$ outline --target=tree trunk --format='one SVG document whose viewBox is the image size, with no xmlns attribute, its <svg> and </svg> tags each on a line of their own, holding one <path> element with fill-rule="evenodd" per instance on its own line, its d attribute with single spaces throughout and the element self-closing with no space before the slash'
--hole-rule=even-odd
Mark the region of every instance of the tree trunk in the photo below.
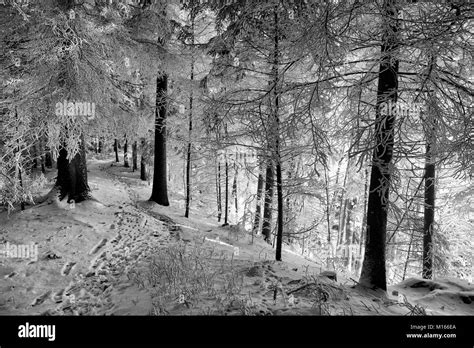
<svg viewBox="0 0 474 348">
<path fill-rule="evenodd" d="M 154 163 L 154 170 L 152 194 L 150 200 L 164 206 L 169 206 L 167 187 L 167 177 L 166 173 L 167 169 L 166 146 L 166 128 L 167 106 L 167 74 L 157 76 L 156 102 L 155 119 L 155 140 Z"/>
<path fill-rule="evenodd" d="M 278 6 L 275 6 L 274 11 L 274 39 L 273 62 L 272 70 L 273 80 L 273 117 L 272 124 L 274 121 L 274 129 L 275 133 L 273 134 L 275 143 L 275 155 L 277 194 L 277 224 L 276 247 L 276 261 L 282 261 L 281 252 L 282 254 L 283 228 L 283 198 L 282 175 L 280 151 L 280 137 L 279 133 L 280 129 L 279 121 L 279 90 L 278 86 L 279 80 L 279 29 Z"/>
<path fill-rule="evenodd" d="M 38 149 L 36 144 L 35 144 L 32 146 L 33 150 L 33 155 L 32 168 L 34 169 L 38 168 Z"/>
<path fill-rule="evenodd" d="M 424 205 L 423 253 L 423 266 L 422 277 L 425 279 L 432 279 L 433 269 L 433 242 L 432 240 L 434 227 L 435 197 L 435 164 L 433 152 L 433 144 L 434 138 L 430 133 L 428 137 L 426 149 L 425 178 Z"/>
<path fill-rule="evenodd" d="M 119 162 L 118 149 L 118 141 L 116 138 L 114 141 L 114 146 L 115 158 L 115 162 L 117 163 Z"/>
<path fill-rule="evenodd" d="M 98 153 L 102 153 L 103 149 L 103 143 L 101 138 L 99 136 L 98 145 Z"/>
<path fill-rule="evenodd" d="M 223 226 L 227 226 L 229 224 L 228 221 L 228 215 L 229 207 L 228 209 L 229 197 L 229 174 L 227 157 L 226 156 L 225 165 L 225 207 L 224 218 L 224 222 Z"/>
<path fill-rule="evenodd" d="M 147 159 L 148 161 L 145 145 L 147 140 L 143 139 L 141 141 L 141 152 L 140 171 L 140 179 L 143 181 L 148 181 L 147 166 Z"/>
<path fill-rule="evenodd" d="M 18 168 L 18 177 L 20 186 L 23 191 L 23 185 L 22 172 L 21 168 Z M 25 209 L 25 203 L 23 199 L 21 199 L 20 206 L 21 210 L 24 211 Z"/>
<path fill-rule="evenodd" d="M 365 172 L 364 198 L 363 199 L 363 215 L 361 224 L 360 228 L 360 232 L 359 245 L 357 263 L 357 273 L 360 274 L 361 269 L 362 265 L 362 261 L 361 259 L 364 249 L 363 250 L 366 237 L 367 223 L 367 212 L 366 208 L 368 203 L 368 199 L 369 177 L 369 168 L 367 165 Z"/>
<path fill-rule="evenodd" d="M 43 140 L 41 137 L 39 140 L 39 154 L 41 169 L 41 171 L 44 175 L 45 173 L 45 157 Z"/>
<path fill-rule="evenodd" d="M 132 170 L 133 172 L 137 170 L 138 169 L 137 162 L 137 156 L 138 158 L 137 149 L 137 141 L 134 141 L 132 145 Z"/>
<path fill-rule="evenodd" d="M 194 70 L 194 58 L 193 55 L 191 61 L 190 82 L 191 88 L 190 92 L 189 103 L 189 112 L 188 135 L 187 153 L 186 166 L 186 196 L 185 217 L 188 218 L 189 214 L 191 195 L 191 161 L 192 141 L 193 119 L 193 92 Z M 194 45 L 194 37 L 195 13 L 196 12 L 192 11 L 191 16 L 191 47 L 195 46 Z"/>
<path fill-rule="evenodd" d="M 339 205 L 340 206 L 339 213 L 338 232 L 338 236 L 337 245 L 344 245 L 345 229 L 346 216 L 347 202 L 346 196 L 347 186 L 347 180 L 349 172 L 350 164 L 350 159 L 348 155 L 348 160 L 344 176 Z"/>
<path fill-rule="evenodd" d="M 68 196 L 68 204 L 72 200 L 78 202 L 86 200 L 91 197 L 89 185 L 88 184 L 87 173 L 86 154 L 84 137 L 82 136 L 79 146 L 79 150 L 72 160 L 67 159 L 68 151 L 62 146 L 59 151 L 59 156 L 57 161 L 58 167 L 58 171 L 57 180 L 55 185 L 58 189 L 60 193 L 59 198 L 61 200 Z"/>
<path fill-rule="evenodd" d="M 236 218 L 238 218 L 238 197 L 237 186 L 238 170 L 236 164 L 236 162 L 234 162 L 234 178 L 232 188 L 232 195 L 234 198 L 234 206 L 235 210 Z"/>
<path fill-rule="evenodd" d="M 346 251 L 347 258 L 346 265 L 350 273 L 352 269 L 352 263 L 354 247 L 353 243 L 354 235 L 354 225 L 352 220 L 353 210 L 356 204 L 356 200 L 347 198 L 345 206 L 346 206 L 345 230 L 345 242 L 347 253 Z"/>
<path fill-rule="evenodd" d="M 220 160 L 218 159 L 216 175 L 216 186 L 217 206 L 217 217 L 219 223 L 221 220 L 222 213 L 221 190 L 221 169 Z"/>
<path fill-rule="evenodd" d="M 261 210 L 261 205 L 263 186 L 264 182 L 263 175 L 262 170 L 263 172 L 262 164 L 261 166 L 260 164 L 259 169 L 256 199 L 256 206 L 255 217 L 252 232 L 254 234 L 259 234 L 260 230 Z"/>
<path fill-rule="evenodd" d="M 282 250 L 283 230 L 283 197 L 282 178 L 280 158 L 277 158 L 276 169 L 277 194 L 278 221 L 277 239 L 276 244 L 276 261 L 282 261 L 281 254 Z"/>
<path fill-rule="evenodd" d="M 404 269 L 402 277 L 402 281 L 404 281 L 406 276 L 408 265 L 410 261 L 410 257 L 411 251 L 412 246 L 415 232 L 415 228 L 414 226 L 411 232 L 410 239 L 408 247 L 406 260 L 404 265 Z"/>
<path fill-rule="evenodd" d="M 285 201 L 286 210 L 284 216 L 284 226 L 287 232 L 287 239 L 288 243 L 292 244 L 294 240 L 291 234 L 292 231 L 294 231 L 294 223 L 295 215 L 293 210 L 293 206 L 291 198 L 291 193 L 289 187 L 286 189 L 286 203 Z M 289 159 L 289 168 L 287 171 L 287 178 L 288 186 L 290 186 L 293 176 L 293 172 L 295 164 L 294 158 Z"/>
<path fill-rule="evenodd" d="M 146 160 L 144 156 L 142 154 L 141 158 L 140 173 L 140 179 L 143 181 L 148 181 L 149 179 L 148 175 L 147 174 Z"/>
<path fill-rule="evenodd" d="M 273 163 L 271 159 L 268 159 L 266 167 L 265 190 L 264 207 L 262 228 L 262 232 L 264 239 L 267 243 L 271 243 L 271 232 L 272 212 L 273 190 L 274 184 Z"/>
<path fill-rule="evenodd" d="M 327 236 L 327 241 L 329 246 L 331 246 L 331 222 L 330 224 L 331 218 L 331 206 L 329 188 L 329 184 L 328 169 L 326 164 L 324 167 L 325 186 L 326 202 L 326 213 L 327 231 L 328 235 Z"/>
<path fill-rule="evenodd" d="M 363 206 L 364 208 L 362 220 L 361 227 L 359 246 L 359 253 L 361 256 L 366 236 L 367 222 L 367 211 L 364 207 L 367 207 L 368 202 L 368 198 L 369 180 L 370 179 L 369 174 L 369 168 L 367 165 L 365 172 L 365 176 L 364 195 Z"/>
<path fill-rule="evenodd" d="M 388 101 L 396 104 L 398 88 L 398 74 L 399 62 L 396 57 L 396 51 L 398 47 L 397 38 L 397 20 L 398 14 L 394 4 L 395 0 L 385 0 L 383 11 L 387 21 L 384 29 L 378 85 L 376 106 L 375 147 L 373 154 L 367 213 L 367 233 L 365 254 L 359 283 L 365 286 L 380 288 L 386 290 L 385 248 L 386 240 L 387 215 L 389 196 L 389 188 L 391 176 L 391 165 L 394 142 L 394 125 L 395 119 L 390 106 L 383 112 L 382 104 Z M 379 190 L 381 185 L 383 189 Z"/>
<path fill-rule="evenodd" d="M 129 163 L 128 152 L 128 138 L 125 138 L 124 149 L 124 167 L 128 168 L 130 167 Z"/>
<path fill-rule="evenodd" d="M 47 150 L 45 154 L 45 166 L 48 168 L 53 168 L 53 162 L 51 152 L 50 150 Z"/>
<path fill-rule="evenodd" d="M 191 196 L 191 149 L 192 145 L 191 144 L 191 140 L 189 140 L 187 145 L 186 162 L 186 189 L 185 208 L 185 212 L 184 216 L 187 218 L 189 217 L 189 213 Z M 192 125 L 192 121 L 190 117 L 189 124 L 189 135 L 191 135 Z"/>
</svg>

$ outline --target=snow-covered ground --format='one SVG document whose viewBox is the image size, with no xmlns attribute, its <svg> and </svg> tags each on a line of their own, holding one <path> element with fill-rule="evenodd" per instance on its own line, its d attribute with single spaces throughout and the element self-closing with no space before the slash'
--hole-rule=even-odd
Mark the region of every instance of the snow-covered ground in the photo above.
<svg viewBox="0 0 474 348">
<path fill-rule="evenodd" d="M 337 281 L 319 264 L 288 250 L 283 251 L 283 262 L 273 262 L 275 251 L 258 237 L 254 238 L 232 226 L 223 227 L 198 209 L 193 211 L 189 219 L 183 217 L 181 197 L 170 192 L 170 207 L 163 207 L 147 201 L 151 192 L 150 184 L 139 180 L 139 173 L 107 160 L 92 159 L 89 164 L 89 181 L 94 199 L 71 206 L 53 199 L 7 216 L 6 212 L 0 213 L 0 244 L 19 245 L 38 245 L 38 257 L 20 258 L 0 258 L 0 315 L 23 314 L 84 315 L 142 315 L 166 313 L 172 315 L 218 314 L 303 315 L 403 315 L 407 314 L 474 315 L 474 286 L 464 281 L 443 279 L 431 281 L 412 278 L 389 288 L 386 294 L 361 288 L 354 281 L 338 275 Z M 182 292 L 173 297 L 171 292 L 182 287 Z M 201 282 L 192 274 L 201 276 L 205 281 Z M 171 291 L 166 295 L 159 292 L 164 290 Z M 48 174 L 51 181 L 55 172 Z M 185 284 L 184 280 L 195 283 Z"/>
</svg>

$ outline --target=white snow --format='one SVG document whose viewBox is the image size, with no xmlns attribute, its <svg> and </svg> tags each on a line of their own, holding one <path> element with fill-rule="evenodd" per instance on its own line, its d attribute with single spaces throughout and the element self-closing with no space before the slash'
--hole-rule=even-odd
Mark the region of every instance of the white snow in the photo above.
<svg viewBox="0 0 474 348">
<path fill-rule="evenodd" d="M 148 274 L 153 256 L 163 250 L 185 244 L 187 250 L 212 251 L 216 255 L 208 259 L 209 272 L 215 271 L 218 264 L 232 272 L 239 281 L 239 293 L 226 303 L 224 314 L 322 315 L 405 315 L 411 311 L 400 299 L 404 296 L 411 305 L 423 307 L 427 314 L 474 315 L 474 287 L 466 282 L 454 279 L 437 279 L 432 281 L 412 278 L 389 288 L 387 293 L 364 289 L 338 274 L 338 283 L 318 274 L 326 270 L 324 266 L 293 251 L 283 249 L 283 262 L 274 262 L 275 250 L 257 236 L 253 238 L 235 226 L 223 227 L 194 206 L 188 220 L 177 203 L 183 199 L 170 191 L 170 207 L 163 207 L 147 201 L 152 187 L 139 179 L 139 173 L 106 160 L 92 159 L 89 164 L 89 179 L 94 200 L 76 203 L 73 209 L 67 203 L 53 199 L 7 216 L 6 212 L 0 213 L 0 243 L 37 244 L 39 249 L 39 260 L 0 258 L 0 315 L 49 313 L 60 315 L 100 314 L 115 315 L 140 315 L 157 314 L 156 295 L 147 285 L 144 275 Z M 211 295 L 202 293 L 191 299 L 167 303 L 163 306 L 170 315 L 212 314 L 220 295 Z M 171 218 L 177 232 L 170 232 L 162 216 Z M 216 278 L 217 294 L 226 286 L 224 278 Z M 51 181 L 55 172 L 47 174 Z"/>
</svg>

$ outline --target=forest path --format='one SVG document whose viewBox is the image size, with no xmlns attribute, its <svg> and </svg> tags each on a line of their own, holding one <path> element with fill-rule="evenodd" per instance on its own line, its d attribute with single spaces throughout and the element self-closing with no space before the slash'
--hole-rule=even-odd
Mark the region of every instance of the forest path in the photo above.
<svg viewBox="0 0 474 348">
<path fill-rule="evenodd" d="M 178 235 L 173 231 L 172 235 L 167 227 L 170 220 L 161 221 L 137 206 L 138 195 L 125 180 L 121 180 L 109 170 L 115 165 L 108 161 L 91 160 L 88 169 L 89 181 L 95 200 L 77 203 L 73 209 L 63 201 L 32 207 L 23 212 L 16 212 L 0 225 L 2 229 L 0 237 L 4 240 L 17 245 L 26 245 L 34 242 L 38 247 L 38 260 L 15 258 L 2 258 L 0 265 L 1 276 L 0 281 L 0 314 L 100 315 L 131 314 L 148 315 L 151 307 L 149 294 L 129 279 L 129 274 L 146 265 L 156 249 L 174 242 Z"/>
<path fill-rule="evenodd" d="M 89 253 L 97 256 L 91 260 L 86 276 L 71 284 L 63 293 L 67 296 L 74 295 L 75 301 L 60 305 L 55 309 L 60 314 L 104 314 L 108 315 L 133 314 L 143 315 L 148 314 L 152 306 L 147 292 L 137 288 L 137 285 L 130 280 L 130 274 L 147 265 L 157 248 L 163 247 L 176 240 L 176 234 L 171 234 L 165 223 L 149 215 L 142 209 L 138 208 L 138 195 L 127 180 L 137 180 L 131 177 L 124 179 L 114 174 L 110 169 L 115 165 L 91 165 L 90 170 L 96 174 L 96 178 L 111 182 L 115 190 L 121 193 L 120 199 L 108 201 L 109 207 L 113 208 L 115 219 L 110 228 L 117 233 L 111 240 L 102 239 Z M 132 175 L 129 169 L 124 168 L 124 173 Z"/>
</svg>

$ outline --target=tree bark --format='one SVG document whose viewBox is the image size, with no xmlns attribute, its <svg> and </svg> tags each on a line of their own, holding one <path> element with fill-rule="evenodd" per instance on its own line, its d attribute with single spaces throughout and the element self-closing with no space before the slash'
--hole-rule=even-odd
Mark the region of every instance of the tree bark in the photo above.
<svg viewBox="0 0 474 348">
<path fill-rule="evenodd" d="M 236 164 L 236 162 L 234 162 L 234 178 L 232 186 L 232 195 L 234 198 L 234 205 L 236 217 L 238 217 L 238 195 L 237 186 L 238 170 Z"/>
<path fill-rule="evenodd" d="M 132 145 L 132 170 L 133 172 L 137 170 L 138 169 L 137 162 L 137 156 L 138 158 L 137 150 L 138 144 L 137 146 L 137 141 L 134 141 Z"/>
<path fill-rule="evenodd" d="M 216 186 L 217 206 L 217 217 L 219 223 L 221 220 L 222 213 L 221 190 L 221 169 L 220 160 L 218 159 L 216 175 Z"/>
<path fill-rule="evenodd" d="M 362 262 L 361 258 L 363 253 L 363 249 L 366 237 L 367 223 L 367 210 L 364 208 L 367 207 L 368 201 L 369 176 L 369 168 L 367 165 L 365 172 L 364 196 L 363 201 L 363 207 L 364 207 L 362 220 L 360 228 L 360 235 L 359 242 L 358 257 L 356 262 L 357 272 L 359 275 L 362 267 Z"/>
<path fill-rule="evenodd" d="M 141 142 L 141 153 L 140 172 L 140 179 L 143 181 L 148 181 L 149 179 L 148 173 L 147 170 L 147 163 L 148 159 L 145 146 L 146 142 L 145 139 L 142 139 Z"/>
<path fill-rule="evenodd" d="M 166 146 L 166 128 L 167 106 L 167 97 L 168 77 L 164 72 L 157 77 L 156 101 L 155 120 L 155 140 L 154 163 L 154 169 L 152 195 L 151 195 L 150 200 L 164 206 L 169 206 L 167 187 L 167 177 L 166 173 L 167 169 Z"/>
<path fill-rule="evenodd" d="M 274 178 L 273 161 L 269 158 L 266 167 L 265 189 L 264 208 L 262 228 L 262 233 L 266 242 L 270 244 L 271 242 L 271 237 L 272 207 L 273 196 Z"/>
<path fill-rule="evenodd" d="M 184 213 L 184 217 L 189 217 L 189 206 L 191 202 L 191 156 L 192 144 L 191 142 L 193 130 L 193 93 L 192 86 L 194 79 L 194 60 L 191 64 L 191 73 L 190 77 L 191 81 L 191 94 L 189 97 L 189 112 L 188 135 L 188 145 L 186 153 L 186 208 Z M 193 46 L 194 44 L 194 16 L 192 24 Z"/>
<path fill-rule="evenodd" d="M 225 165 L 225 207 L 224 218 L 224 222 L 223 226 L 227 226 L 229 224 L 228 221 L 228 215 L 229 207 L 228 209 L 229 197 L 229 174 L 227 157 L 226 156 Z"/>
<path fill-rule="evenodd" d="M 38 156 L 39 158 L 37 144 L 35 144 L 32 146 L 33 150 L 33 155 L 32 168 L 34 169 L 38 168 Z"/>
<path fill-rule="evenodd" d="M 124 149 L 124 167 L 128 168 L 130 167 L 129 163 L 128 150 L 128 138 L 125 138 Z"/>
<path fill-rule="evenodd" d="M 282 173 L 280 159 L 278 157 L 276 165 L 276 171 L 277 193 L 278 221 L 277 239 L 276 246 L 276 261 L 282 261 L 281 253 L 282 253 L 283 228 L 283 198 L 282 177 Z"/>
<path fill-rule="evenodd" d="M 45 166 L 48 168 L 52 168 L 53 166 L 53 162 L 51 152 L 50 150 L 47 150 L 45 154 Z"/>
<path fill-rule="evenodd" d="M 21 168 L 18 168 L 18 175 L 20 187 L 23 189 L 23 185 L 22 172 Z M 23 212 L 25 209 L 25 203 L 23 199 L 22 199 L 20 203 L 20 207 Z"/>
<path fill-rule="evenodd" d="M 396 104 L 398 89 L 398 74 L 399 62 L 396 57 L 396 51 L 398 47 L 397 38 L 397 20 L 398 14 L 393 0 L 385 0 L 383 9 L 383 13 L 386 19 L 381 50 L 381 61 L 380 65 L 376 104 L 375 147 L 373 154 L 367 213 L 367 235 L 364 259 L 359 283 L 365 286 L 379 288 L 386 291 L 385 245 L 386 241 L 387 215 L 389 196 L 389 188 L 391 177 L 391 165 L 393 153 L 395 116 L 390 107 L 383 113 L 381 109 L 382 103 L 389 101 Z"/>
<path fill-rule="evenodd" d="M 114 141 L 114 146 L 115 158 L 115 162 L 117 163 L 119 162 L 118 149 L 118 141 L 116 138 Z"/>
<path fill-rule="evenodd" d="M 88 183 L 87 172 L 86 153 L 84 137 L 82 135 L 78 153 L 70 160 L 67 159 L 68 153 L 65 147 L 60 148 L 57 162 L 58 166 L 58 171 L 57 180 L 55 185 L 58 189 L 60 194 L 58 199 L 62 200 L 66 197 L 68 198 L 67 203 L 71 202 L 71 200 L 78 202 L 91 198 L 90 189 Z"/>
<path fill-rule="evenodd" d="M 260 230 L 261 211 L 261 207 L 262 195 L 264 181 L 262 173 L 263 169 L 261 164 L 259 167 L 258 181 L 257 186 L 256 200 L 256 204 L 255 217 L 252 232 L 254 234 L 259 234 Z"/>
<path fill-rule="evenodd" d="M 345 233 L 345 238 L 346 252 L 347 258 L 346 265 L 350 273 L 352 269 L 352 263 L 354 248 L 353 242 L 354 240 L 354 233 L 353 214 L 353 210 L 356 203 L 356 199 L 352 199 L 346 198 L 346 214 L 344 227 Z"/>
<path fill-rule="evenodd" d="M 326 164 L 324 167 L 325 186 L 326 202 L 326 213 L 327 231 L 328 235 L 327 236 L 327 241 L 329 246 L 331 246 L 331 222 L 330 224 L 331 218 L 331 206 L 329 189 L 329 185 L 328 168 Z"/>
<path fill-rule="evenodd" d="M 347 200 L 346 196 L 347 186 L 347 180 L 349 172 L 350 164 L 350 159 L 348 155 L 348 160 L 344 176 L 339 205 L 340 207 L 339 211 L 338 234 L 338 240 L 337 245 L 344 245 L 344 239 L 346 231 L 345 228 L 346 218 Z"/>
<path fill-rule="evenodd" d="M 45 173 L 45 157 L 43 140 L 41 137 L 39 140 L 39 154 L 41 169 L 41 171 L 44 175 Z"/>
<path fill-rule="evenodd" d="M 422 277 L 425 279 L 432 279 L 433 273 L 433 232 L 434 228 L 435 196 L 435 164 L 433 152 L 433 145 L 434 137 L 429 133 L 426 148 L 425 179 L 424 204 L 423 254 L 423 264 Z"/>
<path fill-rule="evenodd" d="M 279 57 L 280 53 L 279 42 L 279 29 L 278 6 L 275 6 L 274 11 L 274 39 L 273 62 L 272 70 L 273 80 L 273 117 L 272 124 L 274 121 L 274 126 L 275 156 L 277 195 L 277 224 L 276 247 L 276 261 L 282 261 L 282 257 L 283 225 L 283 198 L 282 175 L 280 149 L 279 101 L 279 90 L 278 86 L 280 77 L 279 76 Z"/>
</svg>

